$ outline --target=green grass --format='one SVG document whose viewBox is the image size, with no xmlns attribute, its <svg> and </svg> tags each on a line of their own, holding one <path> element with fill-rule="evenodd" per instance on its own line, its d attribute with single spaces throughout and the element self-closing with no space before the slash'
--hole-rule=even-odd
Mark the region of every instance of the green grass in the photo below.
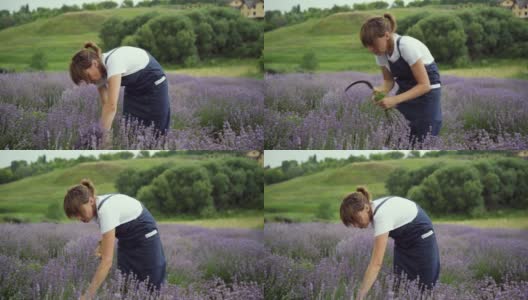
<svg viewBox="0 0 528 300">
<path fill-rule="evenodd" d="M 441 158 L 431 158 L 396 160 L 363 162 L 350 164 L 340 168 L 330 169 L 314 174 L 300 177 L 284 182 L 265 187 L 265 217 L 270 220 L 276 217 L 286 217 L 296 221 L 313 221 L 320 203 L 330 203 L 334 214 L 334 220 L 339 220 L 338 211 L 341 200 L 348 194 L 354 191 L 356 187 L 362 185 L 366 186 L 375 198 L 386 195 L 385 182 L 390 172 L 398 167 L 403 167 L 409 169 L 416 169 L 440 161 L 446 165 L 463 164 L 469 162 L 456 157 L 445 157 Z"/>
<path fill-rule="evenodd" d="M 213 228 L 242 228 L 261 229 L 264 227 L 263 212 L 258 210 L 241 210 L 237 211 L 232 211 L 225 213 L 218 213 L 214 216 L 206 218 L 186 217 L 181 217 L 181 216 L 169 218 L 163 217 L 157 217 L 156 219 L 159 223 L 180 224 L 204 227 Z"/>
<path fill-rule="evenodd" d="M 114 181 L 117 174 L 127 168 L 134 168 L 139 170 L 166 163 L 169 161 L 175 161 L 179 164 L 192 164 L 198 162 L 195 160 L 190 160 L 176 157 L 174 158 L 161 158 L 141 159 L 83 163 L 70 168 L 60 169 L 41 175 L 28 177 L 11 183 L 0 185 L 0 218 L 7 217 L 15 217 L 24 220 L 28 220 L 32 222 L 38 222 L 43 220 L 48 206 L 54 203 L 59 203 L 61 208 L 66 191 L 69 187 L 79 183 L 82 178 L 90 178 L 94 183 L 97 189 L 97 193 L 100 194 L 115 192 Z"/>
<path fill-rule="evenodd" d="M 180 13 L 182 10 L 172 6 L 158 6 L 150 8 L 123 8 L 107 10 L 73 12 L 60 15 L 52 18 L 40 19 L 30 23 L 8 28 L 0 32 L 0 68 L 14 69 L 19 72 L 28 69 L 32 55 L 39 49 L 45 53 L 48 63 L 47 71 L 67 71 L 69 67 L 69 62 L 76 51 L 80 50 L 86 41 L 94 41 L 100 45 L 99 31 L 103 22 L 112 16 L 116 16 L 126 19 L 132 18 L 150 12 L 157 12 L 161 15 L 172 15 Z M 183 68 L 177 65 L 163 65 L 166 71 L 186 74 L 194 76 L 217 76 L 240 77 L 254 77 L 259 78 L 263 76 L 257 68 L 257 59 L 214 59 L 192 68 Z"/>
<path fill-rule="evenodd" d="M 167 69 L 172 70 L 168 72 L 170 73 L 182 74 L 199 77 L 250 77 L 259 79 L 263 79 L 263 75 L 259 70 L 257 65 L 258 61 L 257 59 L 216 59 L 210 62 L 206 62 L 202 65 L 190 68 L 178 68 L 178 66 L 171 65 L 167 65 Z"/>
<path fill-rule="evenodd" d="M 379 16 L 387 11 L 394 15 L 397 20 L 424 10 L 433 10 L 438 13 L 453 13 L 448 6 L 434 6 L 434 7 L 381 10 L 373 10 L 358 12 L 339 13 L 320 19 L 310 19 L 302 23 L 277 29 L 273 31 L 265 33 L 265 46 L 264 55 L 266 68 L 281 72 L 297 72 L 303 55 L 309 50 L 314 52 L 319 62 L 318 72 L 324 72 L 355 71 L 376 74 L 381 72 L 375 61 L 374 55 L 364 48 L 359 39 L 359 31 L 363 22 L 371 16 Z M 520 59 L 487 59 L 470 63 L 472 67 L 459 68 L 443 65 L 439 65 L 442 74 L 477 77 L 499 77 L 528 79 L 528 64 Z"/>
<path fill-rule="evenodd" d="M 117 174 L 127 168 L 133 168 L 139 170 L 143 170 L 154 166 L 173 162 L 180 166 L 199 163 L 203 157 L 197 156 L 191 156 L 177 157 L 123 160 L 83 163 L 70 168 L 60 169 L 41 175 L 29 177 L 10 183 L 0 185 L 0 220 L 7 218 L 15 218 L 29 222 L 37 222 L 48 221 L 45 216 L 49 206 L 53 204 L 58 204 L 62 218 L 58 222 L 73 222 L 67 219 L 62 212 L 62 203 L 66 192 L 69 187 L 79 183 L 82 178 L 89 178 L 94 182 L 98 194 L 102 194 L 116 192 L 114 182 Z M 164 223 L 176 223 L 207 227 L 230 227 L 263 228 L 263 211 L 241 210 L 223 213 L 208 218 L 184 217 L 179 216 L 171 217 L 156 216 L 157 220 Z"/>
<path fill-rule="evenodd" d="M 528 230 L 528 210 L 524 210 L 520 211 L 502 211 L 499 213 L 491 213 L 486 216 L 474 219 L 463 219 L 463 217 L 454 217 L 448 218 L 444 217 L 440 218 L 433 218 L 433 221 L 437 224 L 452 224 L 463 225 L 482 228 L 506 228 L 523 229 Z"/>
</svg>

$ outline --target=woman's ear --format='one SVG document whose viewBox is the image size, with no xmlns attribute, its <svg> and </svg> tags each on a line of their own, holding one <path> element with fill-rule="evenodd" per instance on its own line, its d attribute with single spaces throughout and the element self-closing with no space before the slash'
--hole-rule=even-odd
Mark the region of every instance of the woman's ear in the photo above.
<svg viewBox="0 0 528 300">
<path fill-rule="evenodd" d="M 100 67 L 99 66 L 99 62 L 97 60 L 93 60 L 92 62 L 92 66 L 96 68 Z"/>
</svg>

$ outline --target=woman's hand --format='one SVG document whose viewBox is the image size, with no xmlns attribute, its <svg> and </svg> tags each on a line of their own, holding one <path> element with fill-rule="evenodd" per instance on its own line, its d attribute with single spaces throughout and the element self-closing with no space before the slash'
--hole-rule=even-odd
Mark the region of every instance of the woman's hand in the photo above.
<svg viewBox="0 0 528 300">
<path fill-rule="evenodd" d="M 388 96 L 376 102 L 376 104 L 385 109 L 389 109 L 394 107 L 399 103 L 398 99 L 394 96 Z"/>
<path fill-rule="evenodd" d="M 366 293 L 365 293 L 360 290 L 358 293 L 357 300 L 361 300 L 365 299 L 366 295 Z"/>
<path fill-rule="evenodd" d="M 79 300 L 88 300 L 92 299 L 92 297 L 86 293 L 86 294 L 81 295 L 79 298 Z"/>
<path fill-rule="evenodd" d="M 381 87 L 375 87 L 374 86 L 373 91 L 371 98 L 371 101 L 375 102 L 375 103 L 381 99 L 383 99 L 384 98 L 386 93 L 384 89 Z"/>
<path fill-rule="evenodd" d="M 101 142 L 100 148 L 103 149 L 112 149 L 112 131 L 110 130 L 104 130 L 103 128 L 102 144 Z"/>
</svg>

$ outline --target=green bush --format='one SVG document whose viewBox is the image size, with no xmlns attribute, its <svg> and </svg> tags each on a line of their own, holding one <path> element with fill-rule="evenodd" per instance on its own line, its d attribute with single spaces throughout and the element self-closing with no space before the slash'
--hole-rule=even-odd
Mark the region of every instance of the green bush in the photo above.
<svg viewBox="0 0 528 300">
<path fill-rule="evenodd" d="M 430 50 L 436 61 L 455 64 L 467 60 L 468 52 L 466 45 L 467 36 L 461 21 L 458 17 L 450 15 L 431 15 L 419 21 L 408 30 L 408 34 L 423 42 Z"/>
<path fill-rule="evenodd" d="M 35 52 L 31 58 L 30 64 L 29 67 L 34 70 L 44 70 L 47 68 L 48 64 L 47 55 L 40 49 Z"/>
<path fill-rule="evenodd" d="M 318 207 L 316 213 L 316 217 L 323 220 L 330 220 L 334 217 L 333 216 L 334 211 L 333 211 L 331 206 L 330 203 L 326 202 L 325 203 L 321 203 Z"/>
<path fill-rule="evenodd" d="M 300 67 L 302 70 L 309 71 L 313 71 L 317 69 L 319 65 L 318 59 L 317 58 L 315 52 L 311 51 L 303 55 L 301 60 Z"/>
</svg>

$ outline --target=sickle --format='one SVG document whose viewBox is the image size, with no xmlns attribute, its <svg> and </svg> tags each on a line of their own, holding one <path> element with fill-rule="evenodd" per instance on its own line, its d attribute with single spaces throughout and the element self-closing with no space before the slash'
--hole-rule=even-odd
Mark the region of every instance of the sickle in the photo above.
<svg viewBox="0 0 528 300">
<path fill-rule="evenodd" d="M 360 80 L 358 81 L 352 82 L 349 86 L 345 88 L 345 93 L 353 86 L 357 84 L 363 84 L 367 85 L 372 91 L 374 89 L 373 85 L 368 81 L 364 80 Z"/>
<path fill-rule="evenodd" d="M 374 90 L 374 88 L 372 84 L 368 81 L 364 80 L 359 80 L 354 82 L 353 82 L 348 86 L 345 88 L 344 92 L 346 96 L 350 99 L 351 99 L 347 92 L 351 87 L 357 84 L 364 84 L 368 86 L 371 90 Z M 388 110 L 385 110 L 385 114 L 388 121 L 391 122 L 392 122 L 392 118 L 390 116 Z"/>
</svg>

